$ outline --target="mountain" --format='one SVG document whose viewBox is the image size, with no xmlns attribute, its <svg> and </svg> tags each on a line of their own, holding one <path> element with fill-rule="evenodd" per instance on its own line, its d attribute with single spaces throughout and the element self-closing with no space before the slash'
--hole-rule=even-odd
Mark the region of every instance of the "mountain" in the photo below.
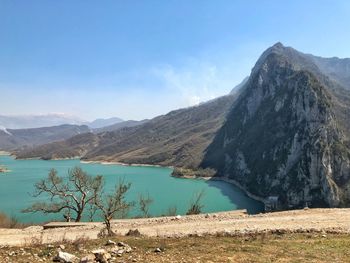
<svg viewBox="0 0 350 263">
<path fill-rule="evenodd" d="M 114 118 L 102 119 L 103 118 L 97 119 L 89 123 L 87 123 L 85 124 L 94 129 L 96 129 L 104 127 L 113 125 L 119 123 L 123 122 L 123 120 L 117 117 L 112 117 Z"/>
<path fill-rule="evenodd" d="M 329 207 L 350 206 L 350 104 L 349 59 L 323 58 L 299 52 L 278 42 L 263 53 L 252 70 L 249 78 L 241 83 L 237 92 L 191 108 L 181 109 L 153 119 L 139 126 L 124 128 L 110 132 L 82 134 L 63 141 L 40 146 L 30 150 L 17 152 L 18 158 L 39 157 L 48 159 L 53 158 L 79 156 L 84 160 L 107 161 L 117 161 L 127 163 L 142 163 L 168 165 L 195 169 L 200 168 L 210 168 L 216 171 L 216 176 L 232 180 L 250 193 L 262 198 L 277 197 L 282 208 L 304 207 L 305 203 L 315 207 L 325 206 Z"/>
<path fill-rule="evenodd" d="M 313 206 L 325 206 L 330 207 L 349 206 L 350 168 L 350 100 L 346 74 L 350 73 L 342 67 L 348 65 L 348 60 L 332 59 L 325 59 L 304 54 L 278 43 L 263 53 L 253 69 L 250 77 L 228 115 L 226 120 L 207 149 L 201 165 L 204 169 L 209 167 L 216 170 L 218 176 L 233 180 L 247 191 L 260 197 L 277 196 L 283 208 L 303 207 L 307 202 Z"/>
<path fill-rule="evenodd" d="M 90 132 L 89 126 L 81 125 L 83 126 L 65 124 L 58 126 L 37 128 L 27 129 L 6 129 L 4 128 L 0 129 L 0 150 L 13 150 L 20 147 L 31 147 L 56 141 L 67 139 L 73 136 L 78 134 Z"/>
<path fill-rule="evenodd" d="M 198 166 L 203 156 L 204 149 L 210 144 L 216 132 L 222 126 L 226 114 L 237 96 L 229 95 L 202 104 L 198 106 L 177 110 L 150 120 L 143 124 L 133 127 L 122 128 L 116 131 L 93 134 L 92 133 L 79 135 L 64 141 L 52 143 L 27 150 L 16 152 L 17 158 L 23 158 L 40 157 L 44 159 L 61 158 L 79 156 L 85 160 L 115 161 L 126 163 L 137 163 L 170 165 L 190 167 L 194 168 Z"/>
<path fill-rule="evenodd" d="M 310 55 L 308 55 L 311 60 L 315 63 L 322 72 L 332 79 L 336 81 L 344 87 L 348 89 L 350 89 L 350 58 L 340 59 L 336 57 L 330 58 L 324 58 L 316 56 Z"/>
<path fill-rule="evenodd" d="M 238 91 L 241 90 L 242 86 L 243 88 L 244 86 L 247 82 L 249 80 L 249 76 L 246 77 L 237 85 L 230 91 L 230 94 L 234 94 Z"/>
<path fill-rule="evenodd" d="M 112 125 L 101 127 L 103 128 L 97 128 L 93 130 L 94 133 L 98 133 L 110 131 L 114 131 L 119 129 L 129 127 L 133 127 L 144 124 L 150 120 L 146 119 L 145 120 L 137 121 L 131 120 L 119 122 Z"/>
<path fill-rule="evenodd" d="M 69 115 L 63 114 L 58 114 L 52 113 L 54 114 L 38 115 L 18 115 L 10 116 L 0 115 L 0 127 L 10 129 L 23 129 L 32 128 L 47 127 L 68 124 L 80 125 L 84 124 L 84 121 L 77 117 Z"/>
</svg>

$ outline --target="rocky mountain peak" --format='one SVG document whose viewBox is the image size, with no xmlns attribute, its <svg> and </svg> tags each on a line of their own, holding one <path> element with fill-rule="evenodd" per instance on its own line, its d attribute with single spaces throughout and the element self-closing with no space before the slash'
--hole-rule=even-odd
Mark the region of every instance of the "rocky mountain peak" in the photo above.
<svg viewBox="0 0 350 263">
<path fill-rule="evenodd" d="M 277 43 L 262 54 L 255 66 L 244 90 L 240 95 L 227 117 L 226 122 L 216 135 L 213 142 L 208 148 L 202 163 L 203 167 L 217 169 L 218 175 L 232 179 L 250 192 L 261 197 L 278 196 L 284 208 L 301 207 L 308 203 L 314 206 L 337 206 L 346 204 L 348 200 L 350 175 L 350 155 L 344 139 L 343 132 L 339 129 L 341 121 L 334 105 L 336 101 L 327 84 L 331 83 L 313 62 L 300 52 Z"/>
</svg>

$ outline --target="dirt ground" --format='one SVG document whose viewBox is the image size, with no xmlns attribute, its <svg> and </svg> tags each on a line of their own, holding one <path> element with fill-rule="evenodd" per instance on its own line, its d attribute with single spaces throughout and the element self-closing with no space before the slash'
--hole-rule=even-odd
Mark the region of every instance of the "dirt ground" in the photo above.
<svg viewBox="0 0 350 263">
<path fill-rule="evenodd" d="M 118 256 L 114 254 L 109 262 L 121 263 L 132 262 L 178 262 L 186 263 L 207 262 L 242 262 L 246 263 L 251 262 L 259 262 L 263 263 L 270 262 L 322 262 L 327 263 L 346 262 L 350 262 L 350 234 L 333 234 L 306 233 L 302 234 L 253 234 L 240 237 L 234 236 L 213 236 L 172 238 L 144 237 L 140 238 L 136 237 L 128 237 L 120 236 L 111 238 L 117 242 L 123 242 L 132 247 L 132 251 Z M 58 244 L 44 245 L 34 245 L 22 247 L 0 247 L 0 263 L 15 263 L 52 262 L 63 243 Z M 80 259 L 91 254 L 93 250 L 100 248 L 108 250 L 111 246 L 106 246 L 107 239 L 99 239 L 95 240 L 81 240 L 71 243 L 65 241 L 63 250 L 78 257 L 76 263 L 80 262 Z"/>
<path fill-rule="evenodd" d="M 192 236 L 200 236 L 209 234 L 213 235 L 218 233 L 230 235 L 243 235 L 251 233 L 265 233 L 269 232 L 278 233 L 301 233 L 310 232 L 341 233 L 346 234 L 350 233 L 350 209 L 306 209 L 302 210 L 298 210 L 252 215 L 247 215 L 244 210 L 187 216 L 149 218 L 145 219 L 135 219 L 115 220 L 113 223 L 113 229 L 119 235 L 124 235 L 131 229 L 137 229 L 144 237 L 162 237 L 166 238 Z M 42 243 L 48 243 L 59 242 L 63 240 L 73 240 L 81 238 L 88 239 L 96 239 L 101 231 L 105 226 L 101 223 L 87 223 L 83 226 L 69 227 L 69 223 L 59 223 L 60 228 L 44 229 L 43 226 L 33 226 L 23 229 L 0 229 L 0 246 L 10 245 L 13 246 L 21 246 L 35 242 Z"/>
</svg>

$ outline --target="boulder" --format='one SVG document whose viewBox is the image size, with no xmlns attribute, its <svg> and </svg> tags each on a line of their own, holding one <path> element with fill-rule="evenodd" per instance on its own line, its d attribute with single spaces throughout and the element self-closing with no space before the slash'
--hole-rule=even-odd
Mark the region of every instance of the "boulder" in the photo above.
<svg viewBox="0 0 350 263">
<path fill-rule="evenodd" d="M 153 251 L 157 253 L 158 253 L 162 252 L 161 248 L 157 248 Z"/>
<path fill-rule="evenodd" d="M 59 244 L 59 248 L 62 250 L 66 249 L 65 248 L 65 246 L 61 244 L 60 246 Z"/>
<path fill-rule="evenodd" d="M 132 252 L 132 248 L 127 244 L 122 242 L 119 242 L 118 245 L 110 249 L 109 248 L 109 252 L 115 254 L 119 256 L 125 253 L 129 253 Z"/>
<path fill-rule="evenodd" d="M 68 263 L 72 263 L 77 262 L 78 258 L 74 255 L 66 252 L 59 251 L 56 257 L 55 257 L 53 261 L 58 262 Z"/>
<path fill-rule="evenodd" d="M 92 252 L 95 256 L 95 260 L 102 263 L 107 263 L 111 258 L 111 254 L 109 253 L 104 249 L 96 249 L 98 250 L 93 250 Z"/>
<path fill-rule="evenodd" d="M 112 240 L 108 240 L 106 243 L 107 247 L 109 245 L 116 245 L 116 242 Z"/>
<path fill-rule="evenodd" d="M 118 246 L 121 247 L 129 246 L 125 243 L 123 242 L 122 242 L 118 242 Z"/>
</svg>

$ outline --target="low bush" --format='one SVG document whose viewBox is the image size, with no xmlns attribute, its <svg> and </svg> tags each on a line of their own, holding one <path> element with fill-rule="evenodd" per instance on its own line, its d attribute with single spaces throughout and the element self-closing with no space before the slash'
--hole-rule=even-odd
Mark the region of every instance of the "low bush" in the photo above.
<svg viewBox="0 0 350 263">
<path fill-rule="evenodd" d="M 20 223 L 19 223 L 17 218 L 13 216 L 11 217 L 7 216 L 5 213 L 1 212 L 0 213 L 0 228 L 23 228 L 27 226 L 26 224 Z"/>
</svg>

